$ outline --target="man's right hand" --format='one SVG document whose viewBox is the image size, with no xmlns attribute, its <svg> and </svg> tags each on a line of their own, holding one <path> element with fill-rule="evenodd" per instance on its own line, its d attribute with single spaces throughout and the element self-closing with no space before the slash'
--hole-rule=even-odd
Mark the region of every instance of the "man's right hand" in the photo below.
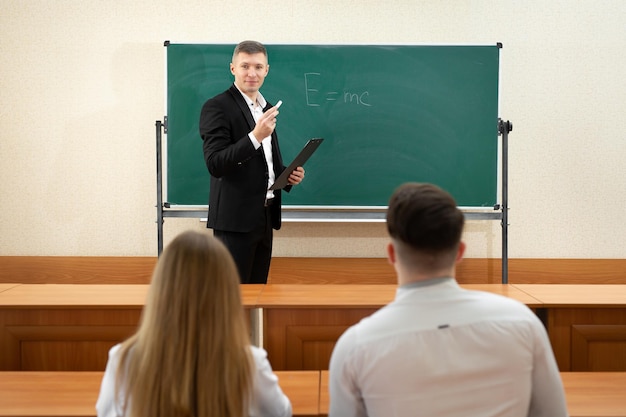
<svg viewBox="0 0 626 417">
<path fill-rule="evenodd" d="M 265 112 L 259 119 L 253 131 L 252 132 L 255 138 L 260 142 L 266 138 L 271 136 L 275 129 L 277 120 L 275 119 L 279 113 L 276 105 Z"/>
</svg>

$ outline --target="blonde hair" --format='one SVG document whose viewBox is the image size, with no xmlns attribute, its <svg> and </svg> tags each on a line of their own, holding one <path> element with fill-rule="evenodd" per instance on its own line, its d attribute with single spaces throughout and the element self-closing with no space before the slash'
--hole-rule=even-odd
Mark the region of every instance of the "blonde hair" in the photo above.
<svg viewBox="0 0 626 417">
<path fill-rule="evenodd" d="M 241 301 L 237 269 L 227 249 L 215 238 L 205 233 L 187 231 L 176 237 L 161 255 L 155 269 L 138 331 L 122 344 L 116 382 L 116 401 L 119 405 L 120 394 L 124 396 L 125 415 L 132 417 L 148 416 L 187 417 L 242 417 L 247 415 L 252 386 L 253 361 L 249 347 L 250 341 Z"/>
</svg>

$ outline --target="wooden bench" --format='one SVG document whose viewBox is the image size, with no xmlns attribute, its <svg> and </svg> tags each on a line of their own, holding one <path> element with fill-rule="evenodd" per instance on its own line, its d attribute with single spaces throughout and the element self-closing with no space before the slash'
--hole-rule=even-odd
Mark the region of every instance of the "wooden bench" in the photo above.
<svg viewBox="0 0 626 417">
<path fill-rule="evenodd" d="M 567 406 L 570 417 L 626 417 L 626 372 L 605 372 L 595 373 L 562 372 L 561 376 L 565 390 Z M 321 371 L 320 396 L 320 415 L 327 415 L 329 410 L 328 371 Z"/>
<path fill-rule="evenodd" d="M 59 416 L 74 417 L 86 417 L 96 416 L 95 406 L 99 392 L 103 372 L 0 372 L 0 417 L 55 417 Z M 319 397 L 320 375 L 319 371 L 297 371 L 295 372 L 276 372 L 281 387 L 285 393 L 291 400 L 294 416 L 319 416 Z"/>
</svg>

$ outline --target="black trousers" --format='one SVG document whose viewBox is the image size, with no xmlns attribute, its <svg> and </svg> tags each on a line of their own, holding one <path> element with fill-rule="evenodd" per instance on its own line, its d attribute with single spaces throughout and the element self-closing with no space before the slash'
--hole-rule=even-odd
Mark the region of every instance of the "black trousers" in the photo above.
<svg viewBox="0 0 626 417">
<path fill-rule="evenodd" d="M 240 277 L 240 282 L 244 284 L 265 284 L 267 281 L 271 259 L 273 238 L 273 230 L 271 224 L 271 218 L 270 207 L 266 207 L 265 212 L 265 222 L 250 232 L 246 233 L 214 230 L 214 236 L 222 241 L 229 250 L 237 266 Z"/>
</svg>

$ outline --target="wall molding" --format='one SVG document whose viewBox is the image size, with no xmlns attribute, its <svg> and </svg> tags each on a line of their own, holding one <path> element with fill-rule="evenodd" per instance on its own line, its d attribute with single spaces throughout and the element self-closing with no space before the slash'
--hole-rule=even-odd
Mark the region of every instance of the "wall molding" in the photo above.
<svg viewBox="0 0 626 417">
<path fill-rule="evenodd" d="M 46 283 L 69 284 L 145 284 L 149 283 L 157 257 L 33 256 L 0 256 L 0 283 L 42 284 Z M 279 257 L 272 260 L 269 282 L 275 284 L 391 284 L 395 283 L 395 272 L 385 258 L 335 258 Z M 509 283 L 523 284 L 626 284 L 626 259 L 571 259 L 515 258 L 508 261 Z M 463 284 L 501 283 L 502 263 L 500 258 L 466 258 L 457 266 L 457 280 Z"/>
</svg>

